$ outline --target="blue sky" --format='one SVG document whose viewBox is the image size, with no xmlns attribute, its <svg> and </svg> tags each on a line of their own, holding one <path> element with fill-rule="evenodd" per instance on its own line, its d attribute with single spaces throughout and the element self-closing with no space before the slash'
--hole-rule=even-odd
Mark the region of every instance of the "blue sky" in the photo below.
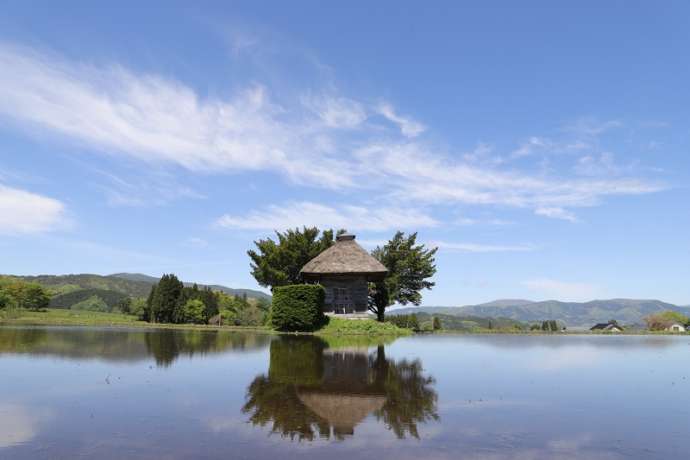
<svg viewBox="0 0 690 460">
<path fill-rule="evenodd" d="M 504 297 L 575 300 L 617 297 L 653 298 L 690 305 L 690 193 L 690 122 L 689 5 L 684 2 L 578 2 L 567 7 L 549 2 L 437 2 L 432 6 L 409 2 L 347 2 L 274 2 L 161 3 L 119 2 L 117 7 L 78 2 L 33 6 L 30 2 L 8 1 L 0 10 L 0 272 L 17 274 L 142 272 L 154 275 L 172 271 L 187 280 L 255 288 L 246 253 L 255 239 L 301 224 L 350 229 L 367 248 L 386 240 L 397 230 L 418 231 L 420 240 L 439 247 L 437 287 L 423 297 L 426 306 L 476 303 Z"/>
</svg>

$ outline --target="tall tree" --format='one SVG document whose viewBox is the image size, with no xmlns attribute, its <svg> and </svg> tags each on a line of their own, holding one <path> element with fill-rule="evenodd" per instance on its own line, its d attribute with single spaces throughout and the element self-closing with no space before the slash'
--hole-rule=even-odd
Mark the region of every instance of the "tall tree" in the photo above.
<svg viewBox="0 0 690 460">
<path fill-rule="evenodd" d="M 319 229 L 315 227 L 305 227 L 301 230 L 297 228 L 283 232 L 276 232 L 277 242 L 269 238 L 255 241 L 256 248 L 248 251 L 251 262 L 252 275 L 261 286 L 272 288 L 290 284 L 297 284 L 301 282 L 299 273 L 302 267 L 310 260 L 326 249 L 334 244 L 334 232 L 330 230 L 323 231 L 320 235 Z"/>
<path fill-rule="evenodd" d="M 379 321 L 383 321 L 385 317 L 385 310 L 388 306 L 398 303 L 404 305 L 408 304 L 419 305 L 422 299 L 421 290 L 430 289 L 436 284 L 428 280 L 436 273 L 435 256 L 438 248 L 427 249 L 424 244 L 416 244 L 417 233 L 406 235 L 400 231 L 384 246 L 375 248 L 372 252 L 372 256 L 378 260 L 388 269 L 388 273 L 384 281 L 370 284 L 369 303 L 369 310 L 376 315 Z"/>
<path fill-rule="evenodd" d="M 183 283 L 173 274 L 164 274 L 149 298 L 150 322 L 169 323 L 177 322 L 181 311 L 182 303 Z"/>
</svg>

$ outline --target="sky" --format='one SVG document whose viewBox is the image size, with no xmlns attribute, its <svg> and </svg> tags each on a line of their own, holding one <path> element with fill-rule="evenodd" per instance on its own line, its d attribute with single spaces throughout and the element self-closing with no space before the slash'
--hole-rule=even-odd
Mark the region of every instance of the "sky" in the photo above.
<svg viewBox="0 0 690 460">
<path fill-rule="evenodd" d="M 64 2 L 3 1 L 0 7 L 0 273 L 40 274 L 140 272 L 156 276 L 173 272 L 185 280 L 256 289 L 246 253 L 256 239 L 293 227 L 347 228 L 368 250 L 388 240 L 397 231 L 418 232 L 418 241 L 438 249 L 435 288 L 424 293 L 423 305 L 466 305 L 502 298 L 585 300 L 608 298 L 654 298 L 682 305 L 690 304 L 690 90 L 689 30 L 690 4 L 683 2 L 582 1 L 569 4 L 545 2 L 285 2 Z"/>
</svg>

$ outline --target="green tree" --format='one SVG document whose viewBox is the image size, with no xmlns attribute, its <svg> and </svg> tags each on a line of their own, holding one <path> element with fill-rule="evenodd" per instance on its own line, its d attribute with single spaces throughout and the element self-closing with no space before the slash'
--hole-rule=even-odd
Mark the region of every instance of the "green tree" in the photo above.
<svg viewBox="0 0 690 460">
<path fill-rule="evenodd" d="M 189 299 L 183 306 L 181 310 L 181 319 L 183 323 L 203 324 L 206 322 L 205 315 L 205 310 L 206 306 L 201 300 L 197 299 Z"/>
<path fill-rule="evenodd" d="M 378 247 L 372 251 L 372 256 L 381 262 L 388 270 L 385 280 L 377 283 L 370 283 L 369 310 L 376 315 L 379 321 L 383 321 L 385 317 L 385 310 L 388 306 L 398 303 L 404 305 L 408 304 L 419 305 L 422 299 L 421 290 L 430 289 L 436 284 L 428 280 L 436 273 L 435 256 L 438 248 L 428 249 L 422 244 L 416 244 L 417 233 L 413 233 L 407 236 L 399 230 L 391 240 L 382 247 Z"/>
<path fill-rule="evenodd" d="M 145 319 L 146 313 L 146 299 L 142 298 L 136 298 L 131 301 L 129 314 L 135 316 L 139 319 Z"/>
<path fill-rule="evenodd" d="M 433 323 L 432 321 L 433 330 L 440 330 L 442 327 L 440 319 L 437 317 L 433 317 Z"/>
<path fill-rule="evenodd" d="M 11 299 L 10 295 L 1 288 L 0 289 L 0 309 L 3 309 L 10 305 L 11 301 Z"/>
<path fill-rule="evenodd" d="M 165 274 L 154 288 L 149 298 L 148 306 L 149 314 L 149 321 L 157 323 L 173 323 L 178 321 L 182 304 L 183 284 L 174 274 Z"/>
<path fill-rule="evenodd" d="M 277 242 L 269 238 L 260 240 L 254 242 L 256 249 L 249 250 L 248 254 L 251 260 L 251 273 L 261 286 L 273 288 L 279 286 L 302 283 L 299 272 L 305 264 L 326 249 L 334 244 L 334 233 L 331 229 L 321 232 L 315 227 L 305 227 L 301 230 L 297 228 L 283 232 L 276 232 Z"/>
<path fill-rule="evenodd" d="M 34 283 L 21 283 L 24 285 L 18 291 L 18 302 L 15 298 L 16 305 L 20 308 L 24 308 L 35 311 L 43 310 L 49 307 L 50 297 L 44 288 L 38 284 Z"/>
</svg>

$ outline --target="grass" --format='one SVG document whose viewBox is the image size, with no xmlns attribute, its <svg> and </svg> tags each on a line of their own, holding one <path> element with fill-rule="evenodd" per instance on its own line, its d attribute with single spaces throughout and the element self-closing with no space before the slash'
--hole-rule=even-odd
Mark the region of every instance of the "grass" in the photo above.
<svg viewBox="0 0 690 460">
<path fill-rule="evenodd" d="M 170 324 L 150 323 L 138 319 L 134 316 L 117 313 L 109 313 L 69 310 L 70 309 L 47 309 L 43 311 L 14 310 L 9 314 L 0 311 L 0 325 L 12 325 L 27 326 L 31 325 L 42 326 L 122 326 L 150 328 L 196 329 L 250 330 L 264 332 L 274 332 L 268 328 L 264 327 L 234 326 L 217 326 L 193 324 Z"/>
<path fill-rule="evenodd" d="M 400 336 L 413 334 L 411 330 L 400 328 L 390 323 L 383 323 L 373 320 L 368 319 L 364 320 L 354 320 L 339 318 L 329 317 L 327 324 L 316 332 L 317 335 L 363 335 L 384 336 L 389 335 Z"/>
<path fill-rule="evenodd" d="M 144 325 L 149 324 L 139 320 L 135 317 L 118 313 L 108 313 L 68 310 L 67 309 L 48 309 L 44 311 L 15 310 L 10 314 L 5 313 L 0 318 L 0 324 L 7 325 L 125 325 L 129 326 L 136 325 Z"/>
</svg>

